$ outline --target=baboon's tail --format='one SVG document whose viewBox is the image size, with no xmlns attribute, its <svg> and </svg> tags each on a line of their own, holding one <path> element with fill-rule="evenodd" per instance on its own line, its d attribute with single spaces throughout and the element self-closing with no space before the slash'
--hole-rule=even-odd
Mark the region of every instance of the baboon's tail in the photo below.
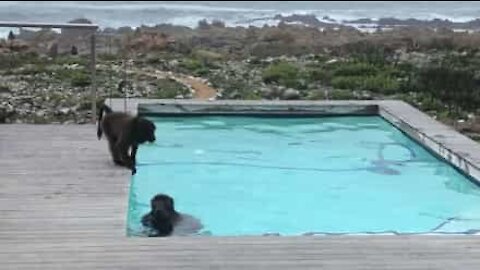
<svg viewBox="0 0 480 270">
<path fill-rule="evenodd" d="M 112 112 L 112 109 L 106 105 L 105 104 L 100 107 L 98 115 L 97 132 L 97 137 L 100 141 L 103 131 L 101 125 L 101 124 L 103 117 L 103 113 L 108 114 Z"/>
</svg>

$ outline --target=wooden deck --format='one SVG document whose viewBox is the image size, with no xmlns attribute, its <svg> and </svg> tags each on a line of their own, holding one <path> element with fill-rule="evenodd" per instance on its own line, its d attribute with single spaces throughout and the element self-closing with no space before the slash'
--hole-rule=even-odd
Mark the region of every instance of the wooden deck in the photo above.
<svg viewBox="0 0 480 270">
<path fill-rule="evenodd" d="M 130 176 L 128 171 L 114 166 L 110 161 L 105 141 L 97 141 L 94 125 L 0 125 L 0 269 L 209 269 L 393 269 L 480 269 L 480 236 L 369 236 L 263 237 L 210 237 L 130 238 L 125 237 L 126 208 Z"/>
</svg>

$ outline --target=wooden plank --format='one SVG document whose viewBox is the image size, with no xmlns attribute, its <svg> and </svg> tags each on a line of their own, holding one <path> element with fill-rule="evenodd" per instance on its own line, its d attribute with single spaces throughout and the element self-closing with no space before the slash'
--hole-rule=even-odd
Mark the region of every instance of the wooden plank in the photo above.
<svg viewBox="0 0 480 270">
<path fill-rule="evenodd" d="M 0 125 L 0 269 L 7 269 L 175 269 L 397 269 L 477 269 L 480 264 L 480 236 L 337 236 L 293 237 L 182 237 L 160 238 L 129 238 L 125 236 L 126 211 L 130 176 L 129 171 L 116 167 L 111 163 L 105 141 L 98 141 L 95 136 L 95 127 L 91 125 L 78 126 L 74 125 Z"/>
</svg>

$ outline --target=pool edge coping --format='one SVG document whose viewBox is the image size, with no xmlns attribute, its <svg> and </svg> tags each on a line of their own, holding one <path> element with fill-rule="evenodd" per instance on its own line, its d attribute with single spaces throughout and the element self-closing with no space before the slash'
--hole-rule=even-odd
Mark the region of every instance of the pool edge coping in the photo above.
<svg viewBox="0 0 480 270">
<path fill-rule="evenodd" d="M 389 101 L 379 106 L 379 115 L 396 127 L 422 146 L 444 160 L 465 175 L 476 184 L 480 186 L 480 144 L 472 140 L 454 129 L 439 122 L 412 106 L 402 101 Z"/>
</svg>

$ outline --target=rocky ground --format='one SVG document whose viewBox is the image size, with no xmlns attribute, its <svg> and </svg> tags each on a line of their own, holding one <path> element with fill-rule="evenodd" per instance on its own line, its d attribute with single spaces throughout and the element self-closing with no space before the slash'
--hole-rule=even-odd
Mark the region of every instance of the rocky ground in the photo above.
<svg viewBox="0 0 480 270">
<path fill-rule="evenodd" d="M 99 35 L 97 70 L 98 103 L 108 96 L 121 97 L 126 90 L 129 97 L 160 98 L 247 99 L 307 99 L 312 100 L 335 99 L 376 99 L 393 98 L 405 100 L 436 118 L 455 127 L 475 139 L 479 138 L 480 124 L 477 120 L 478 106 L 473 106 L 479 97 L 480 81 L 480 54 L 476 48 L 480 36 L 427 29 L 398 29 L 393 32 L 365 34 L 350 28 L 319 30 L 313 27 L 281 25 L 277 27 L 249 28 L 228 28 L 217 22 L 211 24 L 204 22 L 196 29 L 164 25 L 151 28 L 144 27 L 135 31 L 127 28 L 103 30 Z M 90 76 L 88 70 L 88 48 L 81 39 L 82 33 L 53 34 L 45 30 L 36 34 L 24 32 L 14 40 L 0 41 L 0 123 L 87 123 L 90 119 Z M 450 85 L 450 94 L 439 88 L 443 95 L 424 90 L 425 79 L 420 76 L 431 67 L 437 67 L 440 63 L 450 71 L 464 71 L 472 85 Z M 459 91 L 468 86 L 471 92 Z M 437 81 L 427 82 L 432 84 L 443 84 Z"/>
</svg>

